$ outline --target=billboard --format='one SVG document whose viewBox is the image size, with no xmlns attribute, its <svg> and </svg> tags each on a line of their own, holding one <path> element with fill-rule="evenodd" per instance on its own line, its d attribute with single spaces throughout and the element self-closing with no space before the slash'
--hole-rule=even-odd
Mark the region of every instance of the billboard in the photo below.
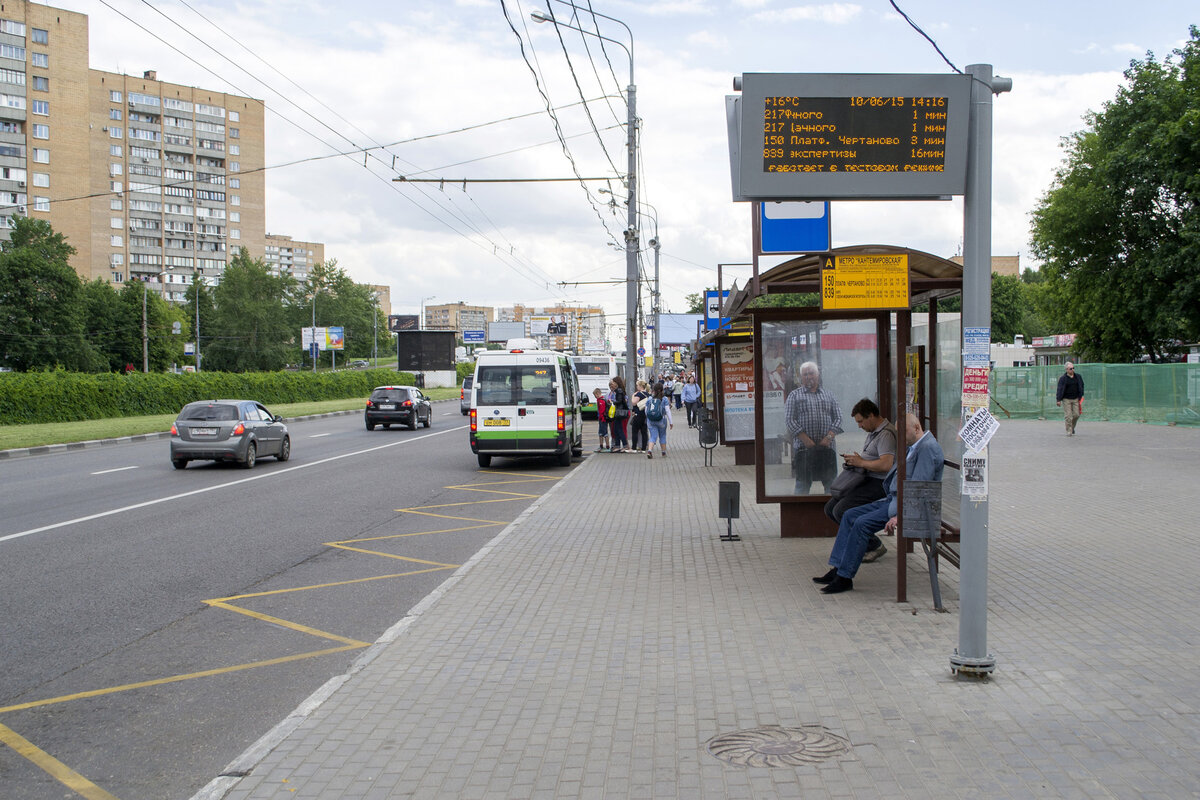
<svg viewBox="0 0 1200 800">
<path fill-rule="evenodd" d="M 456 335 L 454 331 L 402 331 L 397 333 L 397 367 L 398 371 L 421 372 L 455 369 L 455 357 Z"/>
<path fill-rule="evenodd" d="M 314 341 L 319 351 L 344 349 L 344 327 L 302 327 L 302 349 L 310 351 Z"/>
<path fill-rule="evenodd" d="M 524 322 L 492 322 L 488 324 L 487 341 L 495 343 L 506 343 L 509 339 L 526 337 Z"/>
<path fill-rule="evenodd" d="M 388 331 L 395 332 L 413 330 L 419 330 L 419 319 L 418 315 L 388 315 Z"/>
</svg>

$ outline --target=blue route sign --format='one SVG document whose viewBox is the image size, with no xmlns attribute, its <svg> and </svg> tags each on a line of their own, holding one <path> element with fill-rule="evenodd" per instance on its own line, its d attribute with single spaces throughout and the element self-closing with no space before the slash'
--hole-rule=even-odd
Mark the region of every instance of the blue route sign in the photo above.
<svg viewBox="0 0 1200 800">
<path fill-rule="evenodd" d="M 760 238 L 760 254 L 783 254 L 817 252 L 824 252 L 831 249 L 830 202 L 778 202 L 764 201 L 759 204 Z"/>
</svg>

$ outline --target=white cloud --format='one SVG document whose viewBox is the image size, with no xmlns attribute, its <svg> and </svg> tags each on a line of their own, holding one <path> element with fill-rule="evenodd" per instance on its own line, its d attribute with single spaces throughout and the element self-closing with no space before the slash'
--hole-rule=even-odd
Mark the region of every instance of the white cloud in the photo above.
<svg viewBox="0 0 1200 800">
<path fill-rule="evenodd" d="M 794 6 L 786 8 L 765 10 L 752 15 L 755 21 L 778 23 L 811 22 L 820 22 L 839 25 L 851 22 L 857 18 L 862 11 L 862 7 L 856 4 L 842 3 Z"/>
<path fill-rule="evenodd" d="M 704 30 L 691 33 L 687 36 L 686 40 L 688 44 L 692 46 L 725 49 L 728 45 L 728 40 L 724 37 L 718 35 L 710 31 Z"/>
</svg>

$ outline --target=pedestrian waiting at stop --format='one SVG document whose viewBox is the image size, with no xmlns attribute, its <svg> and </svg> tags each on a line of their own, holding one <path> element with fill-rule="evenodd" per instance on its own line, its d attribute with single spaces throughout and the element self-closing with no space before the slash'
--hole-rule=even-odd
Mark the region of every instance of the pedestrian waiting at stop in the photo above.
<svg viewBox="0 0 1200 800">
<path fill-rule="evenodd" d="M 594 390 L 597 406 L 598 430 L 599 447 L 594 452 L 601 453 L 609 452 L 611 448 L 609 441 L 609 421 L 607 417 L 608 401 L 604 393 L 599 387 Z"/>
<path fill-rule="evenodd" d="M 882 415 L 875 402 L 864 397 L 852 408 L 852 418 L 867 435 L 861 452 L 843 453 L 842 471 L 834 480 L 830 488 L 831 498 L 824 507 L 824 513 L 837 525 L 847 511 L 885 497 L 883 482 L 894 463 L 897 444 L 896 427 Z M 875 532 L 870 532 L 867 551 L 863 558 L 863 562 L 873 562 L 888 551 Z"/>
<path fill-rule="evenodd" d="M 838 531 L 828 562 L 831 569 L 823 575 L 812 578 L 813 582 L 823 586 L 821 593 L 834 594 L 852 590 L 854 578 L 863 560 L 870 534 L 882 529 L 891 532 L 895 530 L 898 522 L 897 492 L 898 474 L 898 463 L 893 465 L 884 482 L 885 498 L 846 511 L 841 520 Z M 944 467 L 944 455 L 940 445 L 930 432 L 924 430 L 917 416 L 911 413 L 906 415 L 906 440 L 908 444 L 906 459 L 906 480 L 923 481 L 941 481 Z"/>
<path fill-rule="evenodd" d="M 697 416 L 697 406 L 700 395 L 700 387 L 694 375 L 690 375 L 682 390 L 682 399 L 686 407 L 687 420 L 689 429 L 697 426 L 696 414 Z"/>
<path fill-rule="evenodd" d="M 651 393 L 648 385 L 645 381 L 639 380 L 635 384 L 637 389 L 632 399 L 630 430 L 631 438 L 631 449 L 635 452 L 647 452 L 649 446 L 648 431 L 645 410 L 645 404 Z"/>
</svg>

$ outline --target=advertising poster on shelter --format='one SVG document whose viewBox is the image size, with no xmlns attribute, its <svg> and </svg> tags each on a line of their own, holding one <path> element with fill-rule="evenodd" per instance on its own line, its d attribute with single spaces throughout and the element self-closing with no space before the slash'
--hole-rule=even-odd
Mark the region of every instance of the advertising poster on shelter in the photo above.
<svg viewBox="0 0 1200 800">
<path fill-rule="evenodd" d="M 754 367 L 753 344 L 749 342 L 723 343 L 720 348 L 725 441 L 752 441 L 754 437 Z"/>
</svg>

